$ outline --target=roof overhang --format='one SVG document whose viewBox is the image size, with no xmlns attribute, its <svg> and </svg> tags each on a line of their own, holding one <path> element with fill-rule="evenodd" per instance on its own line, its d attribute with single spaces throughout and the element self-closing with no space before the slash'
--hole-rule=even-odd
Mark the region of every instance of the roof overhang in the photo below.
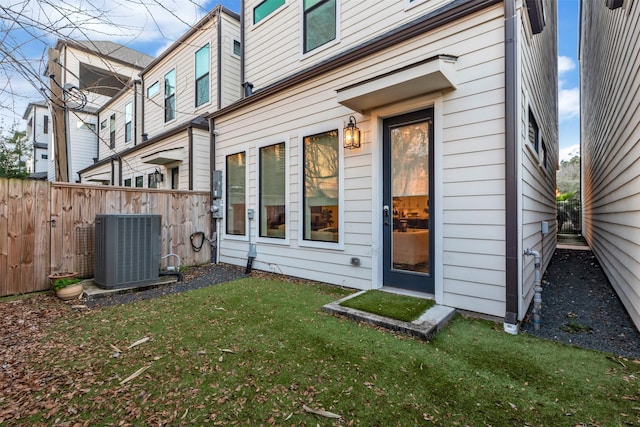
<svg viewBox="0 0 640 427">
<path fill-rule="evenodd" d="M 355 111 L 362 112 L 373 108 L 433 92 L 456 88 L 456 65 L 457 57 L 446 55 L 440 55 L 355 84 L 337 90 L 337 102 Z"/>
<path fill-rule="evenodd" d="M 165 165 L 171 163 L 179 162 L 183 161 L 184 157 L 184 148 L 180 147 L 179 148 L 175 148 L 158 151 L 148 155 L 141 157 L 142 162 L 147 163 L 161 165 Z"/>
</svg>

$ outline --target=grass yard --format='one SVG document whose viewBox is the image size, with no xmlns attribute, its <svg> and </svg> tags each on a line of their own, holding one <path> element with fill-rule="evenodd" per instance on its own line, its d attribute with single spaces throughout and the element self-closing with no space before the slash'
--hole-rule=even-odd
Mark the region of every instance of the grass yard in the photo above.
<svg viewBox="0 0 640 427">
<path fill-rule="evenodd" d="M 346 295 L 334 287 L 251 278 L 163 298 L 95 311 L 78 318 L 61 319 L 50 329 L 45 356 L 32 361 L 31 370 L 47 370 L 49 380 L 38 395 L 27 397 L 34 400 L 33 410 L 7 425 L 234 425 L 353 425 L 374 426 L 457 425 L 534 426 L 625 425 L 640 423 L 639 383 L 640 363 L 549 342 L 521 334 L 514 337 L 501 331 L 502 325 L 458 317 L 431 342 L 422 342 L 321 313 L 321 306 Z M 15 403 L 0 397 L 0 413 Z M 322 416 L 312 413 L 305 408 L 329 411 Z M 150 340 L 128 348 L 133 343 L 146 336 Z M 137 372 L 140 376 L 124 381 Z M 328 418 L 333 413 L 342 418 Z"/>
</svg>

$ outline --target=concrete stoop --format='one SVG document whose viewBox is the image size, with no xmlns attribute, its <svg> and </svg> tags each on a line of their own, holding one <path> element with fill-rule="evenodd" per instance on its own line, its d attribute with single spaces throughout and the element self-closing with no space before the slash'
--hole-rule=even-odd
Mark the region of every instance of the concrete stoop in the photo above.
<svg viewBox="0 0 640 427">
<path fill-rule="evenodd" d="M 101 288 L 96 285 L 94 279 L 87 279 L 82 282 L 84 289 L 83 297 L 89 300 L 115 295 L 146 290 L 178 282 L 176 277 L 172 275 L 167 276 L 160 276 L 158 280 L 154 282 L 131 287 L 108 289 Z"/>
<path fill-rule="evenodd" d="M 362 291 L 325 305 L 322 310 L 331 314 L 348 318 L 359 322 L 363 322 L 390 330 L 405 335 L 418 338 L 427 341 L 433 338 L 453 317 L 456 309 L 440 305 L 436 305 L 427 310 L 416 320 L 412 322 L 406 322 L 388 318 L 374 314 L 347 307 L 341 306 L 340 303 L 346 300 L 358 296 L 366 291 Z"/>
</svg>

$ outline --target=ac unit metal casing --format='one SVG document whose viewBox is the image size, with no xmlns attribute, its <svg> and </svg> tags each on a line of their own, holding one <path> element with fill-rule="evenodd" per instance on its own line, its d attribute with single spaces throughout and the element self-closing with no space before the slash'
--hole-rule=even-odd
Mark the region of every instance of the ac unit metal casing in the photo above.
<svg viewBox="0 0 640 427">
<path fill-rule="evenodd" d="M 155 282 L 159 280 L 161 215 L 137 214 L 97 214 L 95 220 L 95 282 L 97 286 L 107 289 L 117 289 L 135 287 Z"/>
</svg>

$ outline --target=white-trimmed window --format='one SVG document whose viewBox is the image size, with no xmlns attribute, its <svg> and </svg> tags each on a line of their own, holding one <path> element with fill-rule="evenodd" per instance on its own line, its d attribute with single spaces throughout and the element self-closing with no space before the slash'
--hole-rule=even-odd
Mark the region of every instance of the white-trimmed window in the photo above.
<svg viewBox="0 0 640 427">
<path fill-rule="evenodd" d="M 149 173 L 147 176 L 147 188 L 158 188 L 158 175 L 154 172 Z"/>
<path fill-rule="evenodd" d="M 127 187 L 131 187 L 132 185 L 132 179 L 130 178 L 128 178 L 124 180 L 124 186 Z"/>
<path fill-rule="evenodd" d="M 241 43 L 239 40 L 235 39 L 233 39 L 232 44 L 232 51 L 231 51 L 234 56 L 240 57 L 241 55 Z"/>
<path fill-rule="evenodd" d="M 130 102 L 125 105 L 124 115 L 125 117 L 125 143 L 131 141 L 132 139 L 132 103 Z"/>
<path fill-rule="evenodd" d="M 147 88 L 147 98 L 151 98 L 157 94 L 158 92 L 159 94 L 160 86 L 159 81 L 156 81 Z"/>
<path fill-rule="evenodd" d="M 259 150 L 260 173 L 259 188 L 260 223 L 259 230 L 259 236 L 284 239 L 286 236 L 286 151 L 285 142 L 262 147 Z"/>
<path fill-rule="evenodd" d="M 135 187 L 142 188 L 144 185 L 144 177 L 141 175 L 135 177 Z"/>
<path fill-rule="evenodd" d="M 109 145 L 111 149 L 115 148 L 116 136 L 116 117 L 115 113 L 110 116 L 110 126 L 109 124 L 110 132 L 110 145 Z"/>
<path fill-rule="evenodd" d="M 303 141 L 303 240 L 337 243 L 339 242 L 340 220 L 340 146 L 338 129 L 326 132 L 305 136 Z"/>
<path fill-rule="evenodd" d="M 176 91 L 176 74 L 175 69 L 173 69 L 164 75 L 164 81 L 164 108 L 165 112 L 164 116 L 165 122 L 175 119 L 176 113 L 176 101 L 175 97 Z"/>
<path fill-rule="evenodd" d="M 530 144 L 534 151 L 538 154 L 540 150 L 540 130 L 534 115 L 530 107 L 528 116 L 529 120 L 528 129 L 528 139 Z"/>
<path fill-rule="evenodd" d="M 246 233 L 246 151 L 226 156 L 226 159 L 226 234 L 244 236 Z"/>
<path fill-rule="evenodd" d="M 336 0 L 304 0 L 303 5 L 303 25 L 304 29 L 303 38 L 303 52 L 307 53 L 337 38 L 337 19 Z"/>
<path fill-rule="evenodd" d="M 197 107 L 209 102 L 210 96 L 209 84 L 210 66 L 210 45 L 207 44 L 195 52 L 195 106 Z"/>
<path fill-rule="evenodd" d="M 253 23 L 254 25 L 258 23 L 273 13 L 287 2 L 284 0 L 264 0 L 256 6 L 253 10 Z"/>
</svg>

